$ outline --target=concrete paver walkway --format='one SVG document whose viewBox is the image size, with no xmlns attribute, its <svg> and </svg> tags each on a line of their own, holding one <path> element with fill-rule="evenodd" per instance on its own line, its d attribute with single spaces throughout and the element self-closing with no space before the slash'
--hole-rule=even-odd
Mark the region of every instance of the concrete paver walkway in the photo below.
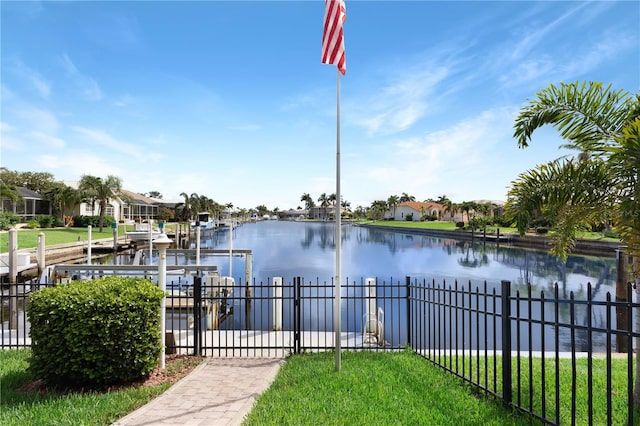
<svg viewBox="0 0 640 426">
<path fill-rule="evenodd" d="M 193 425 L 208 426 L 239 425 L 250 411 L 257 397 L 268 388 L 284 362 L 284 358 L 207 358 L 201 365 L 159 397 L 113 424 L 112 426 L 171 425 Z"/>
</svg>

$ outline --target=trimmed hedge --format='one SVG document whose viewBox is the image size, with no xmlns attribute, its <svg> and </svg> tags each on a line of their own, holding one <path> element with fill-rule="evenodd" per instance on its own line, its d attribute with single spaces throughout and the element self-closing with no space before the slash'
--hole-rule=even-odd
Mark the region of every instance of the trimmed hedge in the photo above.
<svg viewBox="0 0 640 426">
<path fill-rule="evenodd" d="M 161 352 L 160 325 L 160 310 L 163 293 L 153 282 L 142 278 L 116 277 L 112 276 L 93 280 L 77 281 L 42 290 L 31 295 L 27 311 L 31 327 L 32 348 L 29 368 L 36 378 L 43 379 L 46 383 L 66 387 L 86 387 L 99 388 L 114 384 L 130 382 L 147 377 L 157 366 Z"/>
</svg>

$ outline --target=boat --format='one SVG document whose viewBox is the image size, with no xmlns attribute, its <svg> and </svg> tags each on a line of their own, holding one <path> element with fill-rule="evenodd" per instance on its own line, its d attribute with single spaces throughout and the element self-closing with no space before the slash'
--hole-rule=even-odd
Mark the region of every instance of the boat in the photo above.
<svg viewBox="0 0 640 426">
<path fill-rule="evenodd" d="M 125 234 L 128 239 L 132 241 L 146 241 L 155 239 L 160 236 L 162 232 L 157 228 L 153 228 L 149 230 L 150 225 L 146 223 L 135 224 L 135 229 L 131 231 L 126 231 Z"/>
<path fill-rule="evenodd" d="M 198 214 L 198 219 L 195 221 L 191 222 L 191 227 L 194 228 L 199 227 L 202 229 L 211 229 L 215 228 L 215 223 L 211 218 L 210 220 L 209 212 L 201 212 L 199 213 Z"/>
</svg>

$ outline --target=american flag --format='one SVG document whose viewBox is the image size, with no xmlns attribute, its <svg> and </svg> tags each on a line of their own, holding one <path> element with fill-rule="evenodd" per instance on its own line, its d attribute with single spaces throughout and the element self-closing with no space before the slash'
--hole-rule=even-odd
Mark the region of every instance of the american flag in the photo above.
<svg viewBox="0 0 640 426">
<path fill-rule="evenodd" d="M 336 65 L 338 69 L 343 75 L 346 73 L 345 54 L 343 32 L 343 24 L 346 19 L 346 12 L 344 0 L 325 0 L 325 5 L 324 26 L 322 42 L 322 63 Z"/>
</svg>

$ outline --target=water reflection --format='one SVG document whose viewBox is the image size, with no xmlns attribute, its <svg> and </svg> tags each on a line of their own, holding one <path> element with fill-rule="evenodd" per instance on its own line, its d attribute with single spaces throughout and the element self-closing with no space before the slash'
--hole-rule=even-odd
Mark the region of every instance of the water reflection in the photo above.
<svg viewBox="0 0 640 426">
<path fill-rule="evenodd" d="M 402 233 L 345 225 L 342 232 L 342 276 L 347 277 L 403 278 L 407 276 L 432 279 L 440 282 L 453 279 L 466 282 L 498 284 L 503 280 L 510 280 L 516 288 L 531 284 L 534 291 L 549 290 L 558 282 L 561 297 L 568 298 L 569 292 L 582 293 L 587 282 L 593 283 L 595 294 L 613 290 L 615 286 L 616 268 L 615 258 L 579 256 L 569 256 L 565 265 L 547 252 L 482 243 Z M 335 273 L 335 235 L 334 224 L 329 222 L 312 223 L 277 221 L 264 221 L 238 227 L 233 233 L 233 248 L 253 250 L 253 275 L 259 280 L 265 281 L 274 276 L 282 276 L 289 280 L 297 276 L 329 282 Z M 229 249 L 229 230 L 207 234 L 202 236 L 202 247 L 221 249 Z M 216 263 L 224 276 L 230 267 L 228 257 L 220 256 L 202 260 L 204 264 Z M 234 258 L 232 268 L 236 280 L 243 278 L 243 258 Z"/>
<path fill-rule="evenodd" d="M 505 280 L 512 282 L 512 293 L 528 294 L 528 283 L 535 298 L 543 292 L 548 300 L 554 297 L 554 285 L 558 283 L 558 298 L 567 300 L 571 294 L 578 300 L 586 299 L 587 283 L 591 283 L 594 300 L 604 301 L 607 292 L 615 293 L 616 262 L 614 257 L 570 256 L 564 264 L 547 252 L 458 240 L 345 225 L 342 234 L 342 277 L 348 284 L 342 288 L 344 321 L 358 330 L 363 312 L 361 283 L 365 277 L 375 277 L 380 282 L 404 283 L 405 277 L 431 283 L 442 288 L 458 286 L 472 292 L 478 287 L 500 292 L 500 281 Z M 272 316 L 270 277 L 281 276 L 284 281 L 284 327 L 291 327 L 293 296 L 291 287 L 294 277 L 303 277 L 302 294 L 315 297 L 304 302 L 302 323 L 318 330 L 333 330 L 333 290 L 332 279 L 335 273 L 335 224 L 327 222 L 321 223 L 266 221 L 239 226 L 232 234 L 234 249 L 250 249 L 253 253 L 252 271 L 255 282 L 251 283 L 253 306 L 248 310 L 243 299 L 247 289 L 244 285 L 245 258 L 234 256 L 232 267 L 234 277 L 239 285 L 232 302 L 237 313 L 225 326 L 240 329 L 259 324 L 268 329 Z M 407 291 L 401 284 L 391 291 L 383 287 L 378 288 L 379 304 L 386 312 L 404 321 L 407 308 L 405 297 L 397 292 Z M 513 313 L 519 308 L 521 314 L 553 321 L 556 314 L 553 304 L 513 302 Z M 587 325 L 590 320 L 595 327 L 605 327 L 606 315 L 601 308 L 589 313 L 585 305 L 576 307 L 573 316 L 577 324 Z M 229 249 L 229 230 L 202 234 L 202 248 Z M 229 256 L 202 257 L 201 264 L 216 264 L 222 276 L 229 272 Z M 539 349 L 543 341 L 547 348 L 553 347 L 553 330 L 545 330 L 543 336 L 539 329 L 533 332 L 535 349 Z M 584 331 L 578 330 L 575 337 L 578 350 L 585 350 L 590 338 Z M 521 334 L 523 350 L 528 348 L 530 332 L 525 324 L 513 329 Z M 563 322 L 570 322 L 570 307 L 564 303 L 558 307 L 557 318 Z M 564 351 L 571 346 L 570 330 L 561 328 L 560 346 Z M 606 338 L 600 334 L 591 339 L 595 348 L 604 347 Z M 189 254 L 188 261 L 195 264 L 195 255 Z M 472 301 L 484 309 L 483 302 Z M 491 335 L 491 329 L 482 331 Z"/>
</svg>

